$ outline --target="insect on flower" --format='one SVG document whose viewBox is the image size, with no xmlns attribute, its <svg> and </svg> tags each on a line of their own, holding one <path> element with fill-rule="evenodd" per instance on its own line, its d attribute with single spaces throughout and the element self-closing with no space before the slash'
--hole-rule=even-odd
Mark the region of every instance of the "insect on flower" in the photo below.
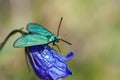
<svg viewBox="0 0 120 80">
<path fill-rule="evenodd" d="M 34 69 L 34 71 L 37 75 L 38 77 L 44 80 L 57 80 L 61 78 L 64 78 L 68 76 L 72 75 L 72 72 L 71 72 L 69 67 L 68 66 L 65 62 L 70 60 L 73 56 L 74 55 L 73 52 L 71 52 L 65 57 L 59 54 L 58 53 L 58 52 L 51 48 L 47 45 L 39 45 L 37 46 L 33 46 L 25 48 L 25 51 L 28 56 L 28 57 L 33 69 Z"/>
<path fill-rule="evenodd" d="M 59 32 L 61 23 L 63 18 L 61 16 L 61 19 L 58 27 L 57 36 L 56 36 L 51 32 L 44 27 L 36 23 L 29 23 L 26 28 L 28 32 L 26 32 L 22 31 L 22 28 L 20 29 L 13 30 L 6 38 L 2 44 L 1 42 L 0 49 L 2 49 L 2 48 L 5 44 L 9 37 L 18 32 L 22 34 L 22 36 L 17 39 L 14 43 L 13 46 L 16 48 L 26 47 L 30 46 L 39 45 L 53 43 L 53 45 L 57 46 L 57 47 L 60 51 L 59 47 L 55 44 L 55 42 L 59 42 L 59 40 L 60 40 L 69 44 L 70 45 L 72 44 L 67 41 L 60 38 L 59 37 Z"/>
<path fill-rule="evenodd" d="M 22 28 L 20 29 L 13 30 L 0 45 L 0 50 L 2 50 L 2 49 L 9 38 L 11 36 L 17 33 L 18 32 L 22 34 L 22 36 L 15 41 L 13 45 L 16 49 L 17 48 L 25 47 L 25 53 L 26 51 L 25 57 L 26 55 L 26 62 L 27 60 L 27 56 L 35 72 L 39 77 L 40 78 L 41 78 L 45 80 L 56 80 L 60 78 L 64 78 L 70 75 L 72 75 L 72 74 L 68 66 L 65 62 L 71 59 L 73 55 L 73 52 L 71 52 L 65 57 L 61 55 L 58 54 L 58 52 L 48 46 L 49 43 L 53 43 L 54 46 L 55 44 L 58 48 L 60 50 L 58 46 L 54 43 L 56 42 L 60 42 L 58 41 L 60 40 L 69 44 L 70 45 L 72 44 L 60 38 L 59 37 L 59 32 L 61 23 L 63 18 L 61 16 L 61 18 L 58 28 L 57 36 L 56 36 L 51 32 L 44 27 L 36 23 L 29 23 L 27 26 L 27 31 L 29 32 L 26 32 L 22 31 Z M 28 61 L 27 64 L 28 66 Z"/>
</svg>

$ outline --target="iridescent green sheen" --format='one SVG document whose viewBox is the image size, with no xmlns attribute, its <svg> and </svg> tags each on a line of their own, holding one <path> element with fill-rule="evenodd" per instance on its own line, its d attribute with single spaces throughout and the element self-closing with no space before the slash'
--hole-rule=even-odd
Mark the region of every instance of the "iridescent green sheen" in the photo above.
<svg viewBox="0 0 120 80">
<path fill-rule="evenodd" d="M 16 40 L 13 45 L 13 46 L 17 48 L 24 47 L 32 46 L 37 45 L 47 44 L 53 42 L 55 42 L 59 40 L 59 38 L 55 36 L 55 35 L 44 27 L 36 23 L 29 23 L 27 26 L 27 31 L 28 29 L 29 33 L 25 34 L 21 37 Z"/>
</svg>

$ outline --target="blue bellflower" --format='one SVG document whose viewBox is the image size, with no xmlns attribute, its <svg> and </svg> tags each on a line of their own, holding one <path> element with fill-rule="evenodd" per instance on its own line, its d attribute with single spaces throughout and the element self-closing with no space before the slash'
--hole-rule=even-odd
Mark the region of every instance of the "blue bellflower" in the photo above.
<svg viewBox="0 0 120 80">
<path fill-rule="evenodd" d="M 65 57 L 59 54 L 57 54 L 59 53 L 50 47 L 46 45 L 38 45 L 36 46 L 32 46 L 28 48 L 30 49 L 26 50 L 26 52 L 27 54 L 30 62 L 34 71 L 37 75 L 38 77 L 44 80 L 57 80 L 61 78 L 64 78 L 68 76 L 72 75 L 72 72 L 71 72 L 69 67 L 66 63 L 66 61 L 68 61 L 73 57 L 74 53 L 72 52 L 71 52 Z"/>
</svg>

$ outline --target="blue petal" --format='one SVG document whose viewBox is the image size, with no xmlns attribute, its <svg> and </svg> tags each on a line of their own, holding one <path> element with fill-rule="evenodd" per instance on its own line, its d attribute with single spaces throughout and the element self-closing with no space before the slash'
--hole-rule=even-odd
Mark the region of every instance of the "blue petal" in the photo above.
<svg viewBox="0 0 120 80">
<path fill-rule="evenodd" d="M 68 53 L 68 55 L 66 57 L 62 55 L 58 54 L 55 53 L 58 53 L 54 50 L 51 50 L 51 53 L 52 51 L 54 55 L 53 56 L 61 60 L 62 61 L 67 61 L 71 60 L 74 55 L 74 53 L 72 52 Z"/>
<path fill-rule="evenodd" d="M 64 78 L 68 76 L 72 75 L 72 72 L 71 72 L 69 67 L 65 62 L 69 60 L 73 57 L 74 53 L 72 52 L 71 52 L 65 57 L 59 54 L 58 53 L 58 52 L 46 45 L 40 45 L 36 46 L 33 46 L 29 47 L 31 52 L 27 53 L 28 55 L 28 57 L 33 68 L 35 72 L 38 76 L 38 77 L 43 79 L 46 80 L 56 80 L 60 78 Z"/>
</svg>

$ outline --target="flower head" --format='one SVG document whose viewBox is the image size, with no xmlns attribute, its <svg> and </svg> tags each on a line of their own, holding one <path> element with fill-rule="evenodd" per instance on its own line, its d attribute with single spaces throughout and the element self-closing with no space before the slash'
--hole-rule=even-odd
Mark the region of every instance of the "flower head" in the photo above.
<svg viewBox="0 0 120 80">
<path fill-rule="evenodd" d="M 68 66 L 65 62 L 70 60 L 73 56 L 74 55 L 73 52 L 71 52 L 65 57 L 59 54 L 58 53 L 58 52 L 46 45 L 40 45 L 36 46 L 33 46 L 29 47 L 29 51 L 26 51 L 27 54 L 33 69 L 34 69 L 34 71 L 37 75 L 38 77 L 44 80 L 58 80 L 60 78 L 64 78 L 68 76 L 72 75 L 72 72 L 71 72 L 69 67 Z"/>
</svg>

